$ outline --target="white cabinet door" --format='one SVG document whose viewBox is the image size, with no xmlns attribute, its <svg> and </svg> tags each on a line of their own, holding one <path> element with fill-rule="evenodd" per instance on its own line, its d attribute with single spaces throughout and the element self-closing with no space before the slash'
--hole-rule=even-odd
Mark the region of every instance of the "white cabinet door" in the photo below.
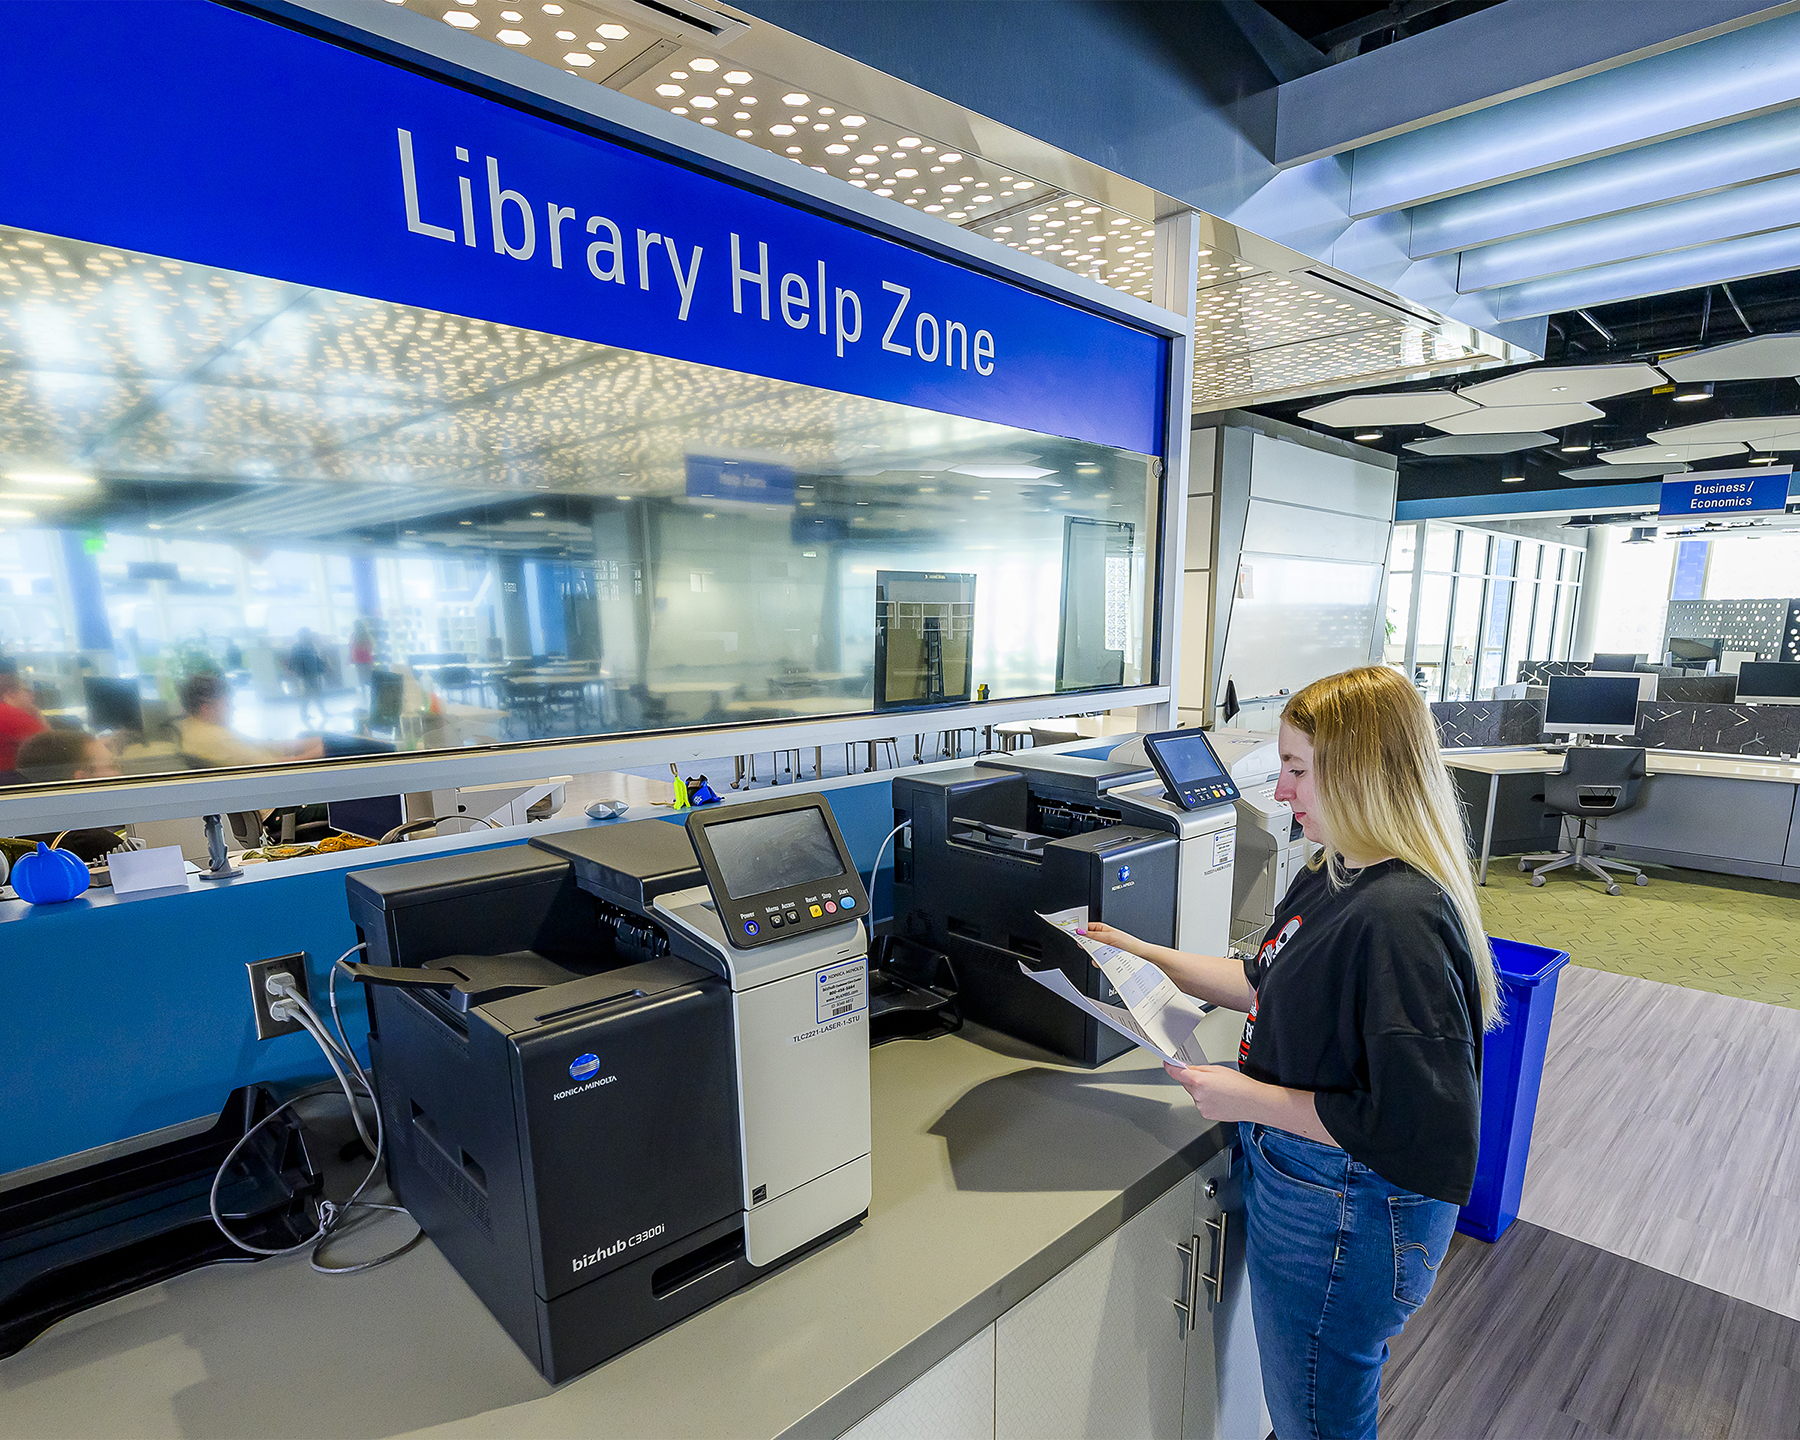
<svg viewBox="0 0 1800 1440">
<path fill-rule="evenodd" d="M 1179 1184 L 1086 1255 L 1002 1315 L 996 1324 L 995 1427 L 996 1440 L 1059 1440 L 1098 1436 L 1111 1440 L 1181 1435 L 1186 1323 L 1173 1302 L 1186 1298 L 1187 1262 L 1180 1247 L 1190 1244 L 1195 1210 L 1195 1183 L 1191 1177 Z"/>
<path fill-rule="evenodd" d="M 840 1440 L 994 1440 L 995 1327 L 990 1325 L 847 1431 Z"/>
<path fill-rule="evenodd" d="M 1269 1432 L 1246 1272 L 1244 1214 L 1234 1198 L 1230 1209 L 1223 1209 L 1220 1202 L 1231 1198 L 1229 1176 L 1231 1153 L 1229 1149 L 1210 1160 L 1197 1174 L 1191 1243 L 1199 1271 L 1194 1287 L 1194 1327 L 1188 1332 L 1183 1440 L 1262 1440 Z"/>
</svg>

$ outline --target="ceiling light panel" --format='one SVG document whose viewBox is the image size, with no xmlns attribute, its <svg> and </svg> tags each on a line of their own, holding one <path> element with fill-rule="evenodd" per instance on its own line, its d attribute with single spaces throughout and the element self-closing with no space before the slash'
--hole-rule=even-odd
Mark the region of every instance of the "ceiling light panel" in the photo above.
<svg viewBox="0 0 1800 1440">
<path fill-rule="evenodd" d="M 1429 456 L 1463 456 L 1509 454 L 1555 444 L 1552 435 L 1541 432 L 1525 432 L 1476 435 L 1442 435 L 1408 443 L 1403 446 L 1406 451 Z"/>
<path fill-rule="evenodd" d="M 1659 464 L 1640 463 L 1607 465 L 1600 464 L 1564 469 L 1560 472 L 1566 478 L 1585 481 L 1600 480 L 1611 481 L 1655 478 L 1667 474 L 1686 473 L 1690 467 L 1684 462 L 1670 461 Z"/>
<path fill-rule="evenodd" d="M 1301 412 L 1299 418 L 1318 424 L 1342 428 L 1366 425 L 1391 426 L 1422 425 L 1477 408 L 1448 390 L 1421 390 L 1391 394 L 1359 394 L 1346 396 Z"/>
<path fill-rule="evenodd" d="M 1757 442 L 1767 437 L 1788 434 L 1800 430 L 1800 415 L 1718 419 L 1651 432 L 1647 439 L 1658 444 L 1701 444 L 1719 441 Z"/>
<path fill-rule="evenodd" d="M 1461 393 L 1482 406 L 1516 406 L 1595 401 L 1653 388 L 1667 383 L 1663 374 L 1653 366 L 1636 362 L 1623 364 L 1534 368 L 1464 387 Z"/>
<path fill-rule="evenodd" d="M 1303 287 L 1287 276 L 1264 273 L 1199 289 L 1196 300 L 1196 355 L 1209 358 L 1365 330 L 1383 321 L 1340 300 Z"/>
<path fill-rule="evenodd" d="M 455 28 L 588 78 L 602 81 L 665 40 L 658 31 L 581 0 L 565 0 L 549 5 L 511 0 L 403 0 L 405 7 Z"/>
<path fill-rule="evenodd" d="M 1552 430 L 1583 421 L 1604 417 L 1604 412 L 1584 402 L 1500 407 L 1475 409 L 1432 422 L 1430 427 L 1456 435 L 1514 433 L 1530 430 Z"/>
<path fill-rule="evenodd" d="M 1661 461 L 1674 461 L 1689 462 L 1745 453 L 1746 447 L 1740 443 L 1716 442 L 1711 444 L 1661 445 L 1641 445 L 1607 452 L 1599 457 L 1606 466 L 1649 464 Z"/>
<path fill-rule="evenodd" d="M 1366 330 L 1198 362 L 1195 367 L 1194 400 L 1197 407 L 1206 409 L 1253 405 L 1277 399 L 1334 389 L 1356 381 L 1398 381 L 1421 377 L 1439 368 L 1462 367 L 1475 352 L 1437 332 L 1384 319 Z"/>
<path fill-rule="evenodd" d="M 1677 382 L 1697 382 L 1800 377 L 1800 333 L 1756 336 L 1690 353 L 1660 363 L 1660 367 Z"/>
<path fill-rule="evenodd" d="M 405 0 L 408 7 L 464 28 L 469 15 L 479 23 L 468 31 L 535 56 L 574 75 L 615 86 L 630 96 L 885 198 L 967 228 L 1118 290 L 1149 301 L 1153 282 L 1154 222 L 1113 210 L 813 90 L 729 59 L 729 51 L 710 52 L 658 36 L 634 18 L 627 23 L 598 7 L 565 0 L 559 15 L 544 14 L 542 6 L 454 0 Z M 612 41 L 598 36 L 624 29 L 630 37 Z M 1221 256 L 1220 269 L 1229 274 L 1237 262 Z M 502 40 L 502 29 L 527 41 Z M 579 44 L 558 37 L 577 34 Z"/>
</svg>

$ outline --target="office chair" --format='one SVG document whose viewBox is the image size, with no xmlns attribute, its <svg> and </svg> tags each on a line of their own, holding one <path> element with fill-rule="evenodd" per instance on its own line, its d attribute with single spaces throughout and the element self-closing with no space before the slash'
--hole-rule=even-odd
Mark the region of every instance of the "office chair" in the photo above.
<svg viewBox="0 0 1800 1440">
<path fill-rule="evenodd" d="M 1532 885 L 1542 887 L 1549 872 L 1570 867 L 1587 871 L 1605 881 L 1608 895 L 1620 894 L 1619 886 L 1609 871 L 1616 870 L 1634 875 L 1637 885 L 1648 885 L 1648 877 L 1635 867 L 1615 861 L 1600 861 L 1588 854 L 1589 843 L 1597 843 L 1597 834 L 1589 831 L 1603 816 L 1619 814 L 1637 807 L 1646 771 L 1643 748 L 1580 746 L 1567 750 L 1563 771 L 1547 778 L 1544 795 L 1533 798 L 1543 801 L 1551 812 L 1578 820 L 1572 850 L 1520 857 L 1519 870 L 1533 870 Z"/>
</svg>

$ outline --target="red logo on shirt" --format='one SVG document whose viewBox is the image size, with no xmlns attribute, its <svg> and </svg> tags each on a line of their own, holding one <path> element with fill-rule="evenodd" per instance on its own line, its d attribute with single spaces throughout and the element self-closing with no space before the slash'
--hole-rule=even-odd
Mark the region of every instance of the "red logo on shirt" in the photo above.
<svg viewBox="0 0 1800 1440">
<path fill-rule="evenodd" d="M 1295 916 L 1289 920 L 1275 936 L 1266 941 L 1257 956 L 1258 977 L 1266 975 L 1268 968 L 1302 926 L 1301 917 Z M 1247 1063 L 1259 1006 L 1259 996 L 1253 992 L 1253 1002 L 1247 1017 L 1240 1043 L 1239 1058 L 1240 1069 Z"/>
</svg>

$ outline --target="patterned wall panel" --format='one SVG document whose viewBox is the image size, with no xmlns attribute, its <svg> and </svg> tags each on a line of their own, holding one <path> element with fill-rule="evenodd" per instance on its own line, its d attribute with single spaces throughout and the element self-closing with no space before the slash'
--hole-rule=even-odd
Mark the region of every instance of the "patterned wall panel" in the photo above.
<svg viewBox="0 0 1800 1440">
<path fill-rule="evenodd" d="M 1723 638 L 1729 650 L 1752 651 L 1764 657 L 1774 657 L 1781 647 L 1790 609 L 1790 601 L 1784 597 L 1767 599 L 1681 600 L 1670 602 L 1664 637 L 1664 649 L 1670 636 L 1702 639 Z"/>
<path fill-rule="evenodd" d="M 1544 701 L 1526 700 L 1480 702 L 1435 702 L 1430 707 L 1436 724 L 1441 748 L 1467 748 L 1488 746 L 1536 744 L 1541 739 L 1545 708 Z"/>
<path fill-rule="evenodd" d="M 1585 674 L 1588 668 L 1587 662 L 1565 661 L 1522 661 L 1517 664 L 1514 682 L 1535 685 L 1544 685 L 1551 676 L 1576 676 Z"/>
<path fill-rule="evenodd" d="M 1800 599 L 1793 599 L 1788 602 L 1788 608 L 1780 659 L 1790 662 L 1800 662 Z"/>
<path fill-rule="evenodd" d="M 1651 748 L 1775 757 L 1800 753 L 1800 706 L 1778 706 L 1743 704 L 1678 704 L 1659 702 L 1639 703 L 1636 735 L 1637 743 Z"/>
</svg>

